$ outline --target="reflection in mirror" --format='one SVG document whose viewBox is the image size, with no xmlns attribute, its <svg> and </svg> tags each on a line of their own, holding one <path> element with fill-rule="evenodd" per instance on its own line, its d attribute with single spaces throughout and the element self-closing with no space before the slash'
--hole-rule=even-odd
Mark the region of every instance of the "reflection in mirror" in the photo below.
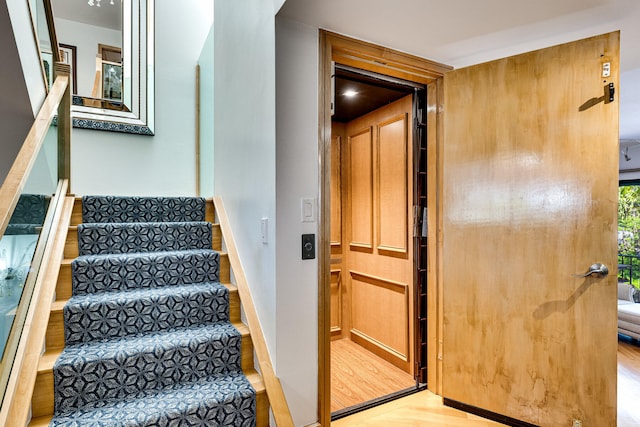
<svg viewBox="0 0 640 427">
<path fill-rule="evenodd" d="M 112 65 L 122 66 L 122 4 L 121 0 L 109 2 L 104 1 L 100 8 L 95 1 L 89 2 L 74 0 L 52 0 L 57 37 L 60 48 L 62 61 L 71 66 L 72 84 L 71 90 L 73 94 L 83 98 L 92 98 L 98 100 L 104 98 L 102 91 L 105 81 L 103 70 L 105 65 Z"/>
<path fill-rule="evenodd" d="M 74 127 L 153 135 L 154 122 L 153 97 L 153 45 L 154 41 L 153 10 L 154 0 L 51 0 L 61 60 L 70 65 L 72 78 L 71 87 L 73 98 L 72 114 Z M 41 45 L 44 62 L 47 54 L 51 57 L 51 47 L 46 51 L 45 46 Z M 36 3 L 39 9 L 44 0 L 28 0 Z M 41 26 L 34 22 L 39 35 Z"/>
<path fill-rule="evenodd" d="M 40 50 L 44 77 L 48 87 L 49 89 L 52 83 L 54 58 L 53 55 L 52 44 L 47 17 L 45 10 L 44 0 L 29 0 L 29 5 L 30 9 L 35 33 L 38 37 L 38 45 Z"/>
<path fill-rule="evenodd" d="M 4 356 L 5 347 L 15 351 L 15 346 L 8 345 L 11 332 L 15 330 L 14 335 L 18 334 L 23 325 L 15 325 L 16 321 L 24 321 L 20 313 L 27 309 L 25 304 L 18 306 L 23 296 L 30 298 L 28 277 L 38 271 L 38 266 L 32 263 L 38 240 L 48 237 L 41 234 L 52 196 L 55 192 L 58 175 L 57 164 L 57 131 L 55 127 L 51 127 L 37 156 L 4 234 L 0 238 L 0 354 L 4 360 L 12 360 Z"/>
</svg>

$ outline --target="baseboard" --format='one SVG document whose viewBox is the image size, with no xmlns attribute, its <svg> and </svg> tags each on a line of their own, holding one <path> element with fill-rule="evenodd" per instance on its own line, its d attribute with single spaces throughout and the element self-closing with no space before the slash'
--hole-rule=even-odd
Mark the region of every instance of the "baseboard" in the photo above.
<svg viewBox="0 0 640 427">
<path fill-rule="evenodd" d="M 469 413 L 494 421 L 513 427 L 540 427 L 537 425 L 533 424 L 493 412 L 447 398 L 443 398 L 443 405 L 450 407 Z"/>
</svg>

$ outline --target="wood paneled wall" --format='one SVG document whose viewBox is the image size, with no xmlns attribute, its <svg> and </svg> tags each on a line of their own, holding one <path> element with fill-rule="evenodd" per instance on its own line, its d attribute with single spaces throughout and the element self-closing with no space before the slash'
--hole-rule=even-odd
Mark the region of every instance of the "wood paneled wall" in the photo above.
<svg viewBox="0 0 640 427">
<path fill-rule="evenodd" d="M 343 273 L 345 260 L 343 254 L 343 232 L 344 224 L 342 204 L 344 188 L 341 170 L 342 148 L 345 137 L 345 125 L 340 123 L 332 123 L 331 152 L 331 174 L 330 179 L 331 195 L 331 223 L 330 230 L 331 238 L 330 320 L 331 340 L 338 339 L 345 337 L 345 330 L 348 331 L 350 326 L 349 309 L 350 296 L 347 290 L 347 285 L 343 277 Z"/>
<path fill-rule="evenodd" d="M 410 227 L 412 192 L 411 114 L 412 96 L 408 96 L 344 125 L 334 123 L 332 131 L 332 161 L 341 163 L 341 168 L 332 167 L 332 190 L 340 189 L 340 193 L 332 191 L 332 222 L 331 329 L 333 339 L 347 337 L 408 372 L 413 372 L 414 345 L 413 338 L 413 250 L 410 241 Z"/>
</svg>

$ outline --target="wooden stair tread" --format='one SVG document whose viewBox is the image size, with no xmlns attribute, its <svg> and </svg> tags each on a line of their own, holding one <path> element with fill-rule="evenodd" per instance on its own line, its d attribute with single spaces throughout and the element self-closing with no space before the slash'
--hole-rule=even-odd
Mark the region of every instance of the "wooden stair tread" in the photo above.
<svg viewBox="0 0 640 427">
<path fill-rule="evenodd" d="M 255 390 L 257 394 L 260 393 L 264 393 L 266 390 L 262 377 L 255 369 L 245 370 L 244 374 L 247 378 Z"/>
<path fill-rule="evenodd" d="M 38 366 L 38 374 L 52 372 L 55 362 L 62 352 L 62 349 L 56 349 L 54 350 L 46 351 L 41 357 Z"/>
<path fill-rule="evenodd" d="M 232 322 L 232 324 L 238 331 L 241 335 L 242 337 L 246 337 L 250 336 L 250 332 L 248 326 L 243 323 L 239 322 Z"/>
<path fill-rule="evenodd" d="M 28 425 L 28 427 L 47 427 L 50 423 L 53 417 L 50 415 L 48 416 L 43 416 L 35 418 L 32 419 Z"/>
<path fill-rule="evenodd" d="M 58 312 L 62 311 L 64 307 L 68 301 L 68 299 L 65 299 L 61 300 L 52 301 L 51 312 Z"/>
</svg>

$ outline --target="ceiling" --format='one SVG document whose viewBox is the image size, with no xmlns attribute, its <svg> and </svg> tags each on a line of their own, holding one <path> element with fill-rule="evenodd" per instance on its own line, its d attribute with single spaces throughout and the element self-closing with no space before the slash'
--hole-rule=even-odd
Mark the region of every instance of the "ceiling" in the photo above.
<svg viewBox="0 0 640 427">
<path fill-rule="evenodd" d="M 287 0 L 279 12 L 279 16 L 413 54 L 458 68 L 608 32 L 621 30 L 620 127 L 620 138 L 624 141 L 640 139 L 640 49 L 636 45 L 640 39 L 640 0 L 458 0 L 439 1 L 431 0 L 300 0 Z"/>
<path fill-rule="evenodd" d="M 100 7 L 97 6 L 98 2 L 94 0 L 94 6 L 90 6 L 87 0 L 51 0 L 55 18 L 60 18 L 115 30 L 121 30 L 121 0 L 100 0 Z"/>
<path fill-rule="evenodd" d="M 410 94 L 414 91 L 412 86 L 382 80 L 372 75 L 365 75 L 336 67 L 335 74 L 335 113 L 332 117 L 332 120 L 337 122 L 346 123 L 369 112 L 370 112 Z M 347 95 L 350 90 L 353 95 L 351 96 Z"/>
</svg>

